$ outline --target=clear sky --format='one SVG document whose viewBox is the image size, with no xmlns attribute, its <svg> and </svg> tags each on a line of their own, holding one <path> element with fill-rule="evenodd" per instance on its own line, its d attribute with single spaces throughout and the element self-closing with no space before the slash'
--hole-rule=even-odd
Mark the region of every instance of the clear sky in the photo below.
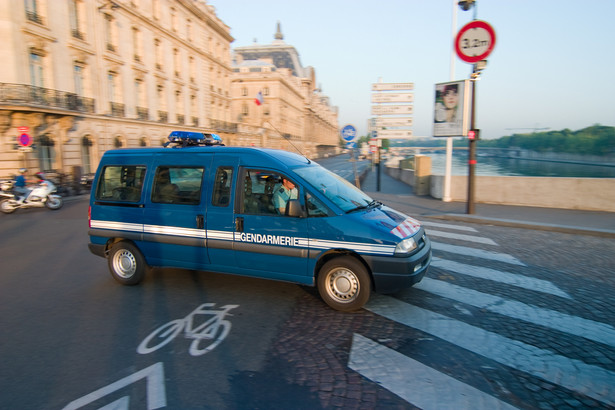
<svg viewBox="0 0 615 410">
<path fill-rule="evenodd" d="M 258 0 L 208 0 L 221 20 L 231 27 L 232 47 L 271 43 L 279 20 L 285 42 L 297 48 L 302 65 L 315 67 L 317 82 L 339 111 L 339 125 L 354 124 L 363 136 L 367 131 L 367 121 L 371 116 L 371 85 L 381 78 L 383 82 L 414 82 L 414 136 L 432 136 L 434 84 L 450 80 L 451 54 L 454 34 L 464 25 L 472 20 L 474 12 L 457 9 L 457 28 L 452 30 L 453 0 Z M 575 130 L 596 124 L 615 126 L 615 0 L 477 0 L 477 18 L 491 24 L 496 30 L 496 45 L 488 60 L 488 65 L 477 85 L 477 125 L 483 138 L 496 138 L 514 133 L 532 132 L 534 128 L 565 129 Z M 468 79 L 472 66 L 455 57 L 455 80 Z"/>
</svg>

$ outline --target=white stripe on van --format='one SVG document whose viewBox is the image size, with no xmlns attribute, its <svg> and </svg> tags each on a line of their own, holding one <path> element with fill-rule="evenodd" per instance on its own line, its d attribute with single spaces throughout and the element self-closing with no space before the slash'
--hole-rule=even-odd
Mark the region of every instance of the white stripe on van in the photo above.
<svg viewBox="0 0 615 410">
<path fill-rule="evenodd" d="M 90 224 L 91 228 L 128 231 L 143 233 L 177 236 L 204 239 L 214 239 L 234 242 L 235 232 L 230 231 L 210 230 L 187 228 L 171 226 L 147 225 L 110 221 L 91 220 Z M 392 256 L 394 253 L 396 246 L 343 241 L 335 241 L 320 239 L 312 239 L 300 237 L 295 237 L 295 243 L 300 247 L 325 250 L 338 248 L 351 249 L 359 253 L 382 255 Z"/>
</svg>

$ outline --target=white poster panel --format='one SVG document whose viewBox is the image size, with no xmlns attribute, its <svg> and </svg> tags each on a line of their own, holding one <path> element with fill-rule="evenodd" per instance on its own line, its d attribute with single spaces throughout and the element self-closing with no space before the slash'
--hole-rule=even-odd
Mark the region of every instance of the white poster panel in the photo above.
<svg viewBox="0 0 615 410">
<path fill-rule="evenodd" d="M 413 105 L 378 105 L 376 106 L 372 106 L 371 111 L 371 115 L 396 115 L 398 114 L 402 115 L 413 114 Z"/>
<path fill-rule="evenodd" d="M 435 97 L 434 122 L 434 137 L 466 136 L 468 129 L 468 121 L 470 89 L 469 79 L 460 81 L 443 83 L 436 84 Z"/>
</svg>

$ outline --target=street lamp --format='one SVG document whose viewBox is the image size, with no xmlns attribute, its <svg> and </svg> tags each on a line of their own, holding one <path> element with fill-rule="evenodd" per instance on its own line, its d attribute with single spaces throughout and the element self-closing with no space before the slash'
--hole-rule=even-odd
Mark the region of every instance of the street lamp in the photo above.
<svg viewBox="0 0 615 410">
<path fill-rule="evenodd" d="M 475 5 L 475 0 L 460 0 L 458 3 L 459 7 L 464 11 L 467 11 Z"/>
</svg>

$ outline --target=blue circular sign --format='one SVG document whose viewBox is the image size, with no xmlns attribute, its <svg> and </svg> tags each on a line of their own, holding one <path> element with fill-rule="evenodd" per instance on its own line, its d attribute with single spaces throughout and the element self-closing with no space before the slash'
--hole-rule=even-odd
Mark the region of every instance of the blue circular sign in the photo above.
<svg viewBox="0 0 615 410">
<path fill-rule="evenodd" d="M 344 140 L 347 141 L 353 141 L 357 136 L 357 132 L 356 128 L 352 125 L 348 125 L 344 126 L 341 131 L 341 135 Z"/>
<path fill-rule="evenodd" d="M 20 146 L 26 147 L 30 146 L 32 143 L 32 139 L 29 134 L 25 133 L 22 133 L 18 138 L 18 142 Z"/>
</svg>

